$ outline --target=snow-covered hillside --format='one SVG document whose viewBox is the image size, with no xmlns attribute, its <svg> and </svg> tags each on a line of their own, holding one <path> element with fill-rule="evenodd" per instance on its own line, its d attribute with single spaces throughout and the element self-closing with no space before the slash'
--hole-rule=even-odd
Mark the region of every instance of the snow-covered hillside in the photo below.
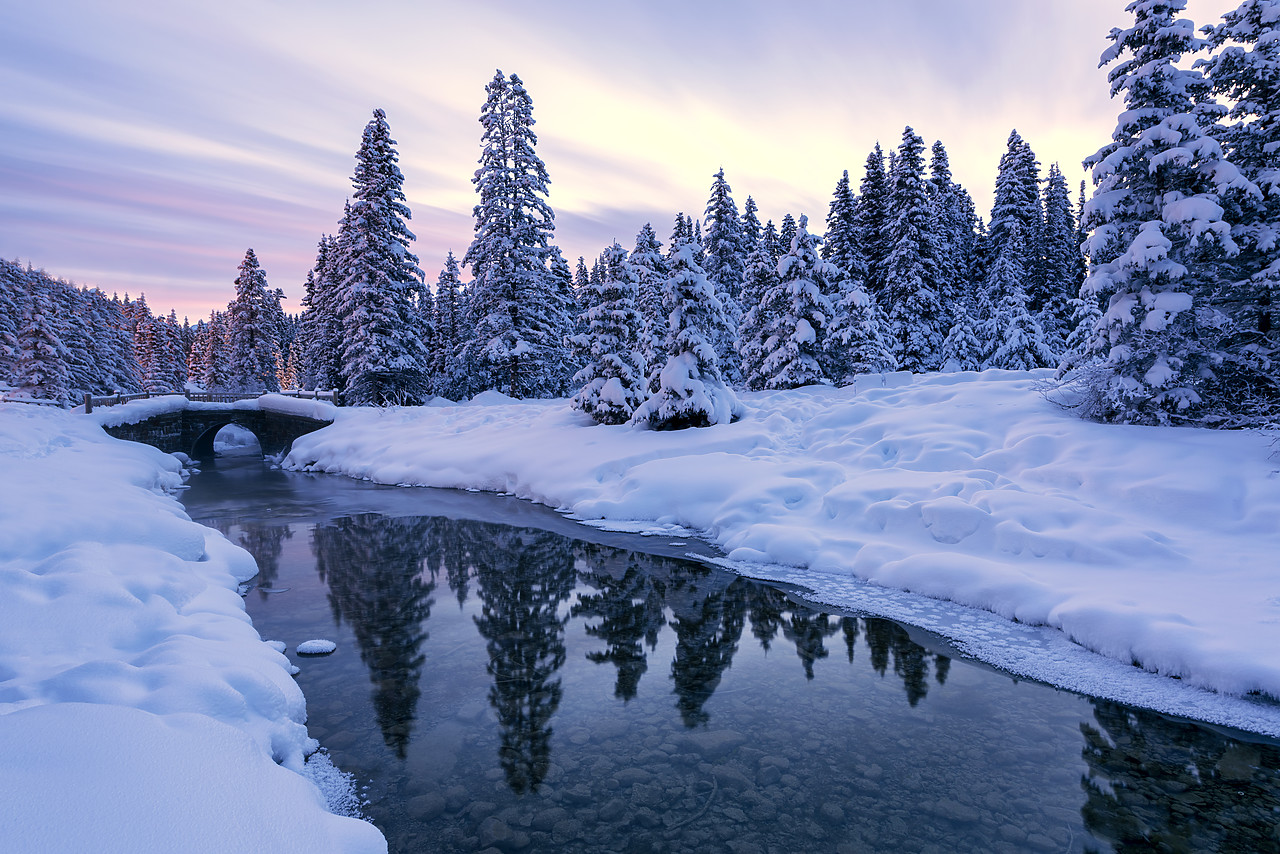
<svg viewBox="0 0 1280 854">
<path fill-rule="evenodd" d="M 260 852 L 386 852 L 386 843 L 372 824 L 331 814 L 316 783 L 335 779 L 326 759 L 304 765 L 304 756 L 317 747 L 305 732 L 305 701 L 282 654 L 259 637 L 244 611 L 236 583 L 258 572 L 251 556 L 215 531 L 191 522 L 169 493 L 183 482 L 178 461 L 152 448 L 107 437 L 91 418 L 48 407 L 0 405 L 0 754 L 0 849 L 27 852 Z"/>
<path fill-rule="evenodd" d="M 852 388 L 821 387 L 744 395 L 746 417 L 733 424 L 669 433 L 597 425 L 563 401 L 513 401 L 491 392 L 468 404 L 346 412 L 333 426 L 299 439 L 285 465 L 392 483 L 491 490 L 522 496 L 613 527 L 656 530 L 690 528 L 720 545 L 739 572 L 804 584 L 819 601 L 878 609 L 949 635 L 970 652 L 1026 675 L 1155 708 L 1280 734 L 1280 709 L 1199 691 L 1280 696 L 1280 574 L 1280 478 L 1271 438 L 1256 434 L 1085 423 L 1044 399 L 1036 389 L 1048 372 L 864 376 Z M 916 596 L 887 601 L 886 588 L 908 591 L 973 608 L 930 603 Z"/>
</svg>

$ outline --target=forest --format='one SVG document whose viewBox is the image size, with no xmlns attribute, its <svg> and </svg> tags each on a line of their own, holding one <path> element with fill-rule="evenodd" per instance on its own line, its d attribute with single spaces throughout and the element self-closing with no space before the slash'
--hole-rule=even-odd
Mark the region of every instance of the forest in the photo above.
<svg viewBox="0 0 1280 854">
<path fill-rule="evenodd" d="M 1280 375 L 1272 301 L 1280 271 L 1280 15 L 1272 1 L 1248 0 L 1200 33 L 1180 15 L 1183 0 L 1136 0 L 1130 26 L 1113 30 L 1104 55 L 1113 96 L 1123 103 L 1112 138 L 1085 160 L 1093 189 L 1082 182 L 1075 200 L 1056 163 L 1044 173 L 1029 143 L 1013 130 L 998 165 L 994 203 L 985 220 L 967 191 L 953 181 L 944 144 L 930 146 L 909 126 L 886 153 L 877 143 L 856 178 L 840 175 L 821 227 L 802 214 L 761 223 L 753 196 L 739 207 L 723 169 L 714 173 L 702 217 L 677 212 L 665 244 L 651 223 L 641 224 L 631 249 L 615 243 L 572 267 L 555 243 L 548 168 L 536 154 L 532 98 L 519 77 L 498 71 L 485 88 L 473 237 L 461 260 L 449 252 L 433 285 L 415 257 L 396 145 L 385 112 L 375 109 L 356 153 L 351 192 L 334 233 L 321 236 L 297 315 L 286 314 L 251 248 L 239 268 L 232 302 L 193 324 L 151 312 L 144 299 L 109 297 L 14 262 L 0 262 L 0 383 L 18 395 L 70 404 L 85 393 L 181 391 L 189 383 L 208 390 L 338 389 L 352 405 L 414 405 L 438 396 L 458 401 L 489 389 L 517 398 L 565 396 L 599 423 L 630 423 L 664 429 L 725 423 L 743 412 L 735 390 L 786 389 L 821 383 L 843 385 L 863 373 L 1056 369 L 1046 391 L 1087 418 L 1123 423 L 1255 428 L 1280 424 Z"/>
</svg>

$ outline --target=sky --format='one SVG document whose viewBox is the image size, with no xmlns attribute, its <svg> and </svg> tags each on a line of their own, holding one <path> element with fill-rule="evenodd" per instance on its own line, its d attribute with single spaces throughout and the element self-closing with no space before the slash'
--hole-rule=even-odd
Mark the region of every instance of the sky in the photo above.
<svg viewBox="0 0 1280 854">
<path fill-rule="evenodd" d="M 296 311 L 320 236 L 337 229 L 363 128 L 376 108 L 385 109 L 399 152 L 420 265 L 433 283 L 449 250 L 462 257 L 471 239 L 484 86 L 497 70 L 520 75 L 533 99 L 538 151 L 550 173 L 557 242 L 568 259 L 593 258 L 614 239 L 629 249 L 645 221 L 665 240 L 677 210 L 701 217 L 714 173 L 722 167 L 739 207 L 753 195 L 764 219 L 807 214 L 821 232 L 833 188 L 846 168 L 856 186 L 871 146 L 897 147 L 905 125 L 948 149 L 955 179 L 971 192 L 981 216 L 990 210 L 996 168 L 1012 128 L 1026 139 L 1045 168 L 1057 161 L 1073 188 L 1086 176 L 1079 162 L 1109 140 L 1119 108 L 1097 63 L 1111 29 L 1131 24 L 1125 0 L 807 0 L 801 3 L 713 0 L 548 0 L 535 4 L 496 0 L 343 3 L 336 0 L 162 0 L 46 0 L 0 4 L 0 253 L 109 293 L 145 293 L 152 310 L 197 319 L 228 303 L 245 249 L 254 248 L 272 287 L 284 289 L 287 310 Z M 1236 5 L 1230 0 L 1189 0 L 1187 15 L 1200 27 Z"/>
</svg>

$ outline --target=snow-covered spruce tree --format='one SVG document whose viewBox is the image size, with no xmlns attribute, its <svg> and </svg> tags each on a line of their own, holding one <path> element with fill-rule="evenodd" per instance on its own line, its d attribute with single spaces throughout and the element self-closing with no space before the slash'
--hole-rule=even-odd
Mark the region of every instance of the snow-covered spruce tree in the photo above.
<svg viewBox="0 0 1280 854">
<path fill-rule="evenodd" d="M 743 266 L 745 283 L 745 269 L 746 265 L 745 258 L 753 252 L 762 238 L 762 227 L 758 215 L 758 207 L 753 198 L 749 195 L 744 205 L 741 220 L 743 242 L 744 262 Z"/>
<path fill-rule="evenodd" d="M 1085 248 L 1092 264 L 1080 297 L 1107 302 L 1085 353 L 1098 359 L 1070 375 L 1084 415 L 1115 422 L 1149 424 L 1216 423 L 1229 416 L 1237 390 L 1223 383 L 1231 321 L 1211 303 L 1220 286 L 1224 260 L 1238 254 L 1220 203 L 1224 193 L 1258 190 L 1224 158 L 1219 144 L 1205 133 L 1204 126 L 1217 112 L 1209 100 L 1209 84 L 1198 70 L 1178 67 L 1182 57 L 1202 46 L 1190 21 L 1178 18 L 1186 0 L 1135 0 L 1127 7 L 1134 15 L 1133 27 L 1111 30 L 1112 45 L 1102 54 L 1102 64 L 1109 64 L 1112 96 L 1123 95 L 1125 106 L 1110 142 L 1084 162 L 1091 170 L 1096 189 L 1084 212 L 1085 227 L 1092 233 Z"/>
<path fill-rule="evenodd" d="M 635 411 L 630 422 L 661 430 L 708 426 L 727 423 L 740 416 L 742 408 L 734 393 L 725 385 L 719 371 L 710 335 L 717 321 L 715 315 L 719 310 L 712 288 L 698 262 L 700 251 L 691 241 L 676 248 L 669 259 L 670 274 L 664 285 L 664 304 L 669 311 L 666 342 L 667 358 L 659 374 L 659 387 Z"/>
<path fill-rule="evenodd" d="M 54 312 L 54 305 L 48 286 L 49 282 L 44 277 L 27 274 L 28 290 L 24 313 L 17 336 L 18 356 L 14 386 L 21 392 L 32 398 L 50 400 L 65 405 L 70 399 L 67 364 L 69 355 L 58 333 L 58 324 Z"/>
<path fill-rule="evenodd" d="M 465 359 L 478 374 L 481 388 L 496 388 L 517 399 L 559 393 L 560 369 L 567 362 L 564 327 L 559 325 L 553 283 L 547 267 L 555 216 L 547 201 L 549 179 L 546 167 L 535 151 L 537 138 L 533 131 L 532 101 L 517 75 L 504 76 L 500 70 L 486 87 L 487 99 L 481 111 L 483 154 L 473 180 L 481 201 L 474 207 L 475 237 L 462 262 L 473 270 L 474 280 L 470 290 L 470 306 L 475 325 L 471 339 L 464 347 Z"/>
<path fill-rule="evenodd" d="M 771 326 L 768 347 L 761 366 L 767 389 L 786 389 L 829 382 L 822 365 L 826 333 L 833 311 L 828 294 L 838 289 L 841 276 L 839 268 L 819 256 L 816 238 L 807 232 L 808 216 L 801 215 L 790 251 L 779 260 L 777 269 L 779 281 L 774 287 L 775 293 L 765 294 L 764 303 L 779 306 L 780 311 Z"/>
<path fill-rule="evenodd" d="M 1027 254 L 1023 246 L 1020 223 L 1014 222 L 1009 225 L 1002 248 L 988 276 L 988 293 L 1000 295 L 991 326 L 995 333 L 995 351 L 988 360 L 987 367 L 1011 370 L 1028 370 L 1054 365 L 1058 355 L 1045 343 L 1043 330 L 1029 310 L 1029 300 L 1023 285 L 1027 278 L 1025 263 Z"/>
<path fill-rule="evenodd" d="M 741 362 L 743 386 L 756 391 L 764 389 L 769 378 L 764 372 L 764 361 L 770 350 L 770 337 L 781 309 L 780 302 L 783 295 L 778 286 L 778 260 L 763 239 L 747 259 L 746 276 L 743 292 L 743 303 L 746 309 L 738 331 L 737 346 Z M 771 297 L 775 302 L 766 302 L 766 297 Z"/>
<path fill-rule="evenodd" d="M 115 297 L 108 301 L 104 297 L 100 304 L 98 319 L 99 334 L 103 339 L 106 356 L 104 364 L 104 392 L 134 393 L 142 389 L 142 381 L 138 364 L 134 356 L 133 336 L 128 327 L 128 320 L 119 299 Z"/>
<path fill-rule="evenodd" d="M 636 278 L 637 286 L 636 306 L 641 323 L 637 348 L 640 358 L 642 371 L 646 379 L 646 396 L 657 391 L 660 372 L 666 358 L 667 313 L 663 304 L 663 288 L 668 275 L 668 267 L 661 250 L 661 245 L 651 225 L 647 222 L 637 234 L 635 246 L 626 261 Z"/>
<path fill-rule="evenodd" d="M 343 338 L 344 399 L 351 404 L 380 406 L 418 403 L 429 394 L 427 379 L 427 355 L 415 322 L 415 302 L 423 284 L 417 257 L 408 250 L 414 237 L 405 223 L 411 216 L 402 188 L 404 179 L 384 111 L 377 108 L 366 128 L 356 157 L 349 225 L 341 239 L 342 303 L 340 310 Z"/>
<path fill-rule="evenodd" d="M 722 325 L 712 333 L 723 377 L 732 384 L 738 381 L 740 369 L 734 342 L 743 311 L 738 299 L 743 287 L 746 251 L 740 218 L 722 167 L 714 176 L 704 216 L 705 230 L 701 241 L 704 248 L 703 265 L 721 307 Z"/>
<path fill-rule="evenodd" d="M 461 313 L 461 276 L 458 262 L 452 251 L 449 251 L 435 286 L 436 326 L 436 336 L 434 348 L 430 356 L 430 369 L 432 392 L 445 398 L 458 399 L 463 396 L 465 382 L 458 361 L 464 335 Z"/>
<path fill-rule="evenodd" d="M 23 315 L 23 304 L 26 300 L 23 270 L 18 263 L 0 259 L 0 382 L 11 382 L 15 375 L 19 352 L 17 337 Z"/>
<path fill-rule="evenodd" d="M 551 325 L 552 329 L 560 329 L 566 337 L 584 331 L 577 326 L 582 312 L 581 303 L 573 283 L 573 274 L 559 247 L 552 245 L 547 270 L 550 281 L 552 298 Z M 558 366 L 552 366 L 552 384 L 548 389 L 548 394 L 559 395 L 566 394 L 570 391 L 574 376 L 582 366 L 574 357 L 570 349 L 566 347 L 566 360 Z"/>
<path fill-rule="evenodd" d="M 229 385 L 236 391 L 248 392 L 279 391 L 275 365 L 279 356 L 275 325 L 267 307 L 268 298 L 266 273 L 261 268 L 253 250 L 249 248 L 240 266 L 235 283 L 236 297 L 228 306 L 228 339 L 230 359 Z"/>
<path fill-rule="evenodd" d="M 1070 301 L 1079 291 L 1082 280 L 1082 259 L 1077 238 L 1077 228 L 1067 187 L 1058 165 L 1054 163 L 1050 167 L 1044 194 L 1043 265 L 1043 282 L 1045 301 L 1035 316 L 1045 333 L 1045 340 L 1051 350 L 1059 354 L 1065 352 L 1066 340 L 1069 335 L 1072 309 Z"/>
<path fill-rule="evenodd" d="M 912 128 L 906 127 L 894 164 L 888 205 L 894 216 L 887 230 L 889 253 L 885 261 L 885 287 L 883 299 L 895 344 L 894 355 L 903 371 L 921 372 L 936 368 L 945 331 L 944 313 L 939 292 L 940 274 L 938 265 L 931 206 L 923 173 L 923 141 Z"/>
<path fill-rule="evenodd" d="M 790 251 L 792 243 L 798 231 L 798 226 L 794 217 L 789 213 L 785 213 L 783 217 L 779 231 L 777 249 L 777 255 L 779 259 L 788 252 Z"/>
<path fill-rule="evenodd" d="M 885 170 L 885 159 L 881 148 L 878 142 L 867 158 L 857 200 L 856 221 L 866 259 L 867 270 L 865 284 L 868 293 L 880 301 L 886 284 L 886 263 L 890 248 L 888 233 L 890 221 L 889 197 L 890 185 Z"/>
<path fill-rule="evenodd" d="M 342 381 L 342 328 L 340 315 L 343 278 L 338 240 L 333 235 L 325 235 L 318 242 L 316 261 L 305 282 L 300 334 L 302 345 L 300 380 L 306 388 L 327 390 L 338 389 Z M 350 231 L 350 202 L 344 206 L 343 222 Z"/>
<path fill-rule="evenodd" d="M 1031 302 L 1030 309 L 1037 313 L 1045 302 L 1043 291 L 1044 272 L 1041 260 L 1041 235 L 1043 227 L 1043 214 L 1039 186 L 1039 164 L 1030 147 L 1015 129 L 1008 138 L 1006 151 L 1001 156 L 996 181 L 995 196 L 987 231 L 987 256 L 992 263 L 1007 252 L 1012 230 L 1017 227 L 1022 255 L 1016 262 L 1024 271 L 1025 279 L 1022 284 Z M 1006 294 L 991 292 L 989 296 L 994 305 L 1001 303 Z"/>
<path fill-rule="evenodd" d="M 940 370 L 946 372 L 977 371 L 982 369 L 986 356 L 986 349 L 977 336 L 978 323 L 976 322 L 972 296 L 967 296 L 957 308 L 951 328 L 943 342 L 940 359 Z"/>
<path fill-rule="evenodd" d="M 645 377 L 639 364 L 637 350 L 640 321 L 635 305 L 639 277 L 627 262 L 627 252 L 615 242 L 607 251 L 603 282 L 591 286 L 595 291 L 590 301 L 591 305 L 584 318 L 587 332 L 571 337 L 575 350 L 585 365 L 575 376 L 573 382 L 583 384 L 571 402 L 574 407 L 590 415 L 598 424 L 625 424 L 647 394 Z"/>
<path fill-rule="evenodd" d="M 969 276 L 971 271 L 976 218 L 973 201 L 965 189 L 953 181 L 946 149 L 939 140 L 932 147 L 928 188 L 936 230 L 936 238 L 940 276 L 940 295 L 943 305 L 946 323 L 950 325 L 972 286 Z"/>
<path fill-rule="evenodd" d="M 1235 320 L 1234 334 L 1224 347 L 1231 357 L 1223 366 L 1222 373 L 1240 374 L 1229 383 L 1249 390 L 1241 413 L 1233 418 L 1241 423 L 1275 423 L 1280 420 L 1280 324 L 1276 316 L 1280 293 L 1280 3 L 1275 0 L 1246 0 L 1224 16 L 1221 23 L 1204 29 L 1217 53 L 1208 60 L 1200 60 L 1214 92 L 1232 105 L 1223 122 L 1211 129 L 1231 162 L 1259 188 L 1260 196 L 1238 194 L 1223 200 L 1235 223 L 1231 234 L 1241 250 L 1212 300 Z"/>
<path fill-rule="evenodd" d="M 858 272 L 862 265 L 854 264 L 854 274 L 842 277 L 833 304 L 833 316 L 824 344 L 824 365 L 828 376 L 838 385 L 850 384 L 858 374 L 896 371 L 897 363 L 893 353 L 893 340 L 878 303 L 868 294 Z"/>
<path fill-rule="evenodd" d="M 668 261 L 682 245 L 693 243 L 693 226 L 692 219 L 680 211 L 676 215 L 671 236 L 669 242 Z M 700 256 L 700 252 L 696 253 Z"/>
<path fill-rule="evenodd" d="M 208 331 L 207 345 L 208 349 L 204 364 L 204 374 L 196 380 L 206 389 L 212 391 L 223 391 L 231 389 L 229 348 L 228 343 L 227 314 L 215 311 L 211 313 Z"/>
<path fill-rule="evenodd" d="M 761 245 L 764 250 L 768 252 L 775 265 L 778 259 L 784 251 L 782 247 L 781 240 L 778 230 L 772 220 L 768 220 L 761 233 Z"/>
<path fill-rule="evenodd" d="M 849 277 L 865 279 L 865 259 L 859 235 L 856 201 L 850 185 L 848 172 L 846 169 L 838 181 L 830 203 L 826 223 L 826 229 L 821 248 L 821 257 L 833 264 Z"/>
</svg>

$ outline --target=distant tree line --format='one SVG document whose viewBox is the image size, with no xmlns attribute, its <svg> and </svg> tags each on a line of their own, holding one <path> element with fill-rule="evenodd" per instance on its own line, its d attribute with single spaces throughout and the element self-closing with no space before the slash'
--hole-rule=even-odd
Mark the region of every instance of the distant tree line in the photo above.
<svg viewBox="0 0 1280 854">
<path fill-rule="evenodd" d="M 679 212 L 665 247 L 650 223 L 643 224 L 630 251 L 615 243 L 572 270 L 555 243 L 547 167 L 537 155 L 531 97 L 519 77 L 498 72 L 486 87 L 472 240 L 460 262 L 450 251 L 432 288 L 415 257 L 397 152 L 385 114 L 376 109 L 357 152 L 352 191 L 335 234 L 322 236 L 297 319 L 284 316 L 250 249 L 240 270 L 234 303 L 193 329 L 183 364 L 152 370 L 138 357 L 143 383 L 177 382 L 182 369 L 205 387 L 270 390 L 285 385 L 339 389 L 353 404 L 414 404 L 436 395 L 458 399 L 492 388 L 516 398 L 565 396 L 600 423 L 643 423 L 659 429 L 724 423 L 742 411 L 733 389 L 784 389 L 819 383 L 845 384 L 867 372 L 1057 368 L 1057 391 L 1087 417 L 1129 423 L 1234 426 L 1276 424 L 1280 399 L 1272 305 L 1280 258 L 1280 0 L 1247 0 L 1198 38 L 1191 22 L 1178 17 L 1186 0 L 1135 0 L 1133 27 L 1113 30 L 1103 61 L 1124 107 L 1111 142 L 1087 159 L 1095 189 L 1086 203 L 1084 181 L 1075 204 L 1057 163 L 1044 174 L 1030 145 L 1014 130 L 998 166 L 994 203 L 986 222 L 952 176 L 945 147 L 905 128 L 896 149 L 869 152 L 856 191 L 847 170 L 836 183 L 821 235 L 804 214 L 762 224 L 752 196 L 739 209 L 722 168 L 714 175 L 701 219 Z M 5 279 L 11 328 L 0 327 L 0 361 L 18 387 L 42 389 L 31 370 L 18 382 L 17 363 L 52 358 L 59 346 L 28 328 L 43 308 L 17 275 Z"/>
</svg>

